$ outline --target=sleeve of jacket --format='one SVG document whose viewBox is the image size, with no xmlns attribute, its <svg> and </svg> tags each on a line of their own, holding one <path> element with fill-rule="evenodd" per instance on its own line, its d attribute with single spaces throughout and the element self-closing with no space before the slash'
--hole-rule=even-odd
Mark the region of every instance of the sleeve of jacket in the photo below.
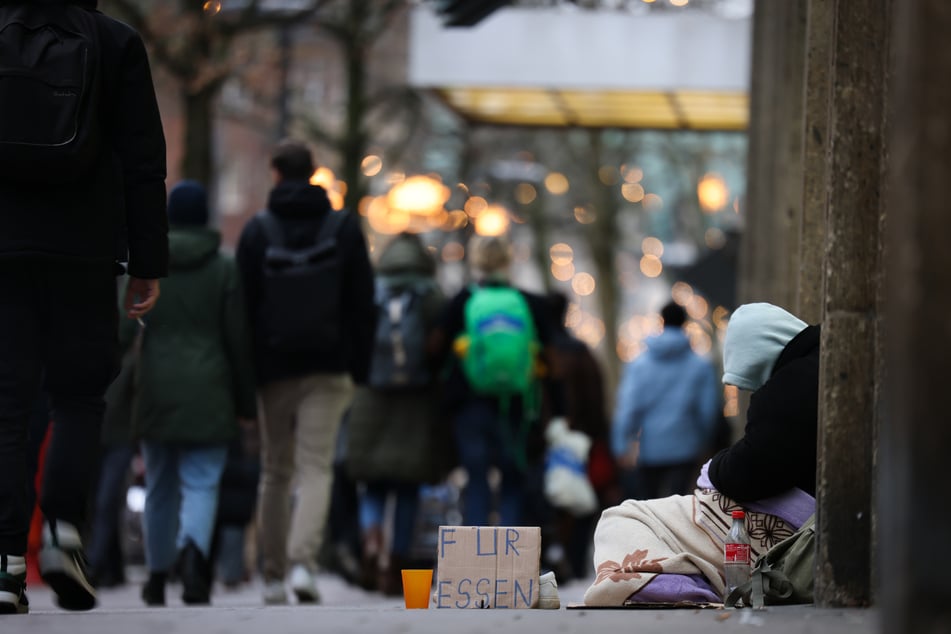
<svg viewBox="0 0 951 634">
<path fill-rule="evenodd" d="M 166 145 L 146 50 L 141 38 L 130 29 L 122 47 L 112 126 L 114 148 L 121 165 L 129 254 L 129 274 L 138 278 L 151 279 L 167 276 L 168 252 L 165 179 L 166 175 Z"/>
<path fill-rule="evenodd" d="M 231 370 L 236 411 L 239 417 L 253 419 L 257 417 L 256 398 L 251 339 L 240 277 L 234 261 L 225 258 L 223 263 L 226 268 L 224 293 L 222 305 L 222 328 L 225 345 Z"/>
<path fill-rule="evenodd" d="M 795 463 L 803 457 L 791 445 L 789 410 L 795 411 L 795 406 L 787 402 L 791 398 L 795 399 L 795 393 L 789 393 L 788 386 L 774 378 L 752 394 L 747 414 L 747 422 L 743 437 L 730 447 L 719 452 L 712 459 L 709 470 L 709 477 L 717 490 L 738 502 L 749 502 L 780 494 L 795 486 Z"/>
<path fill-rule="evenodd" d="M 365 239 L 357 216 L 351 212 L 345 212 L 350 216 L 345 220 L 341 231 L 346 245 L 344 269 L 343 314 L 349 328 L 350 348 L 349 363 L 351 376 L 356 384 L 366 384 L 375 332 L 374 278 Z"/>
<path fill-rule="evenodd" d="M 612 453 L 617 457 L 623 455 L 627 450 L 629 443 L 636 439 L 640 423 L 636 420 L 635 413 L 637 406 L 638 389 L 636 383 L 637 368 L 634 363 L 629 363 L 625 368 L 617 391 L 615 411 L 611 429 L 611 445 Z"/>
</svg>

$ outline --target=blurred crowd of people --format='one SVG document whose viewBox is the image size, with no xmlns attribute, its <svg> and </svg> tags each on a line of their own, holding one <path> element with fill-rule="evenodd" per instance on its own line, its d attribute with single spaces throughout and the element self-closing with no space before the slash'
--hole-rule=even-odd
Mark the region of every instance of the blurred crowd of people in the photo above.
<svg viewBox="0 0 951 634">
<path fill-rule="evenodd" d="M 535 525 L 543 527 L 543 565 L 564 580 L 591 576 L 591 539 L 599 511 L 641 491 L 660 467 L 676 475 L 694 470 L 708 451 L 719 403 L 711 366 L 692 353 L 682 329 L 683 309 L 673 303 L 664 309 L 665 329 L 644 355 L 653 364 L 642 373 L 655 385 L 634 384 L 641 362 L 632 363 L 618 392 L 619 407 L 611 436 L 602 370 L 592 350 L 564 327 L 568 300 L 561 294 L 543 296 L 511 286 L 511 245 L 505 236 L 474 236 L 467 247 L 472 282 L 448 298 L 437 281 L 437 263 L 418 235 L 404 232 L 389 239 L 372 265 L 359 222 L 350 212 L 333 210 L 324 190 L 308 181 L 316 166 L 306 144 L 285 140 L 270 157 L 274 183 L 265 209 L 246 223 L 233 258 L 223 253 L 204 185 L 181 181 L 168 193 L 169 271 L 158 306 L 142 319 L 124 319 L 119 329 L 124 365 L 108 393 L 93 522 L 86 527 L 91 583 L 103 586 L 125 583 L 123 535 L 128 540 L 126 497 L 138 464 L 145 493 L 141 521 L 147 580 L 141 592 L 146 605 L 165 605 L 166 584 L 177 578 L 185 604 L 209 604 L 216 577 L 227 588 L 261 574 L 265 604 L 320 602 L 314 574 L 323 566 L 370 590 L 399 595 L 401 567 L 434 564 L 435 554 L 415 547 L 435 525 L 421 521 L 421 493 L 451 490 L 436 523 L 453 521 L 467 525 Z M 562 463 L 545 431 L 553 421 L 585 440 L 573 468 L 580 475 L 581 492 L 545 490 L 546 473 Z M 670 463 L 655 459 L 671 445 L 686 448 Z M 687 493 L 690 478 L 675 477 L 671 493 Z M 507 363 L 517 376 L 486 380 Z"/>
</svg>

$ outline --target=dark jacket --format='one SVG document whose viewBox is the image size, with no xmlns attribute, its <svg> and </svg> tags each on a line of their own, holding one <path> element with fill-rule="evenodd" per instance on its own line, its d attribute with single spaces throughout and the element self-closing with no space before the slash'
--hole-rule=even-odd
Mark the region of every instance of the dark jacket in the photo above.
<svg viewBox="0 0 951 634">
<path fill-rule="evenodd" d="M 780 494 L 795 486 L 815 496 L 816 487 L 816 456 L 818 405 L 819 350 L 820 326 L 808 326 L 787 344 L 777 360 L 769 379 L 751 395 L 744 436 L 731 447 L 713 456 L 708 475 L 716 489 L 738 502 L 749 502 Z"/>
<path fill-rule="evenodd" d="M 424 387 L 390 390 L 361 387 L 356 390 L 348 419 L 349 435 L 346 455 L 348 472 L 353 479 L 365 481 L 439 482 L 454 465 L 451 425 L 440 415 L 434 363 L 433 384 Z M 419 286 L 427 282 L 431 283 L 430 291 L 422 296 L 421 311 L 427 332 L 431 333 L 442 313 L 446 299 L 435 282 L 435 261 L 416 236 L 397 236 L 383 249 L 376 270 L 380 283 L 398 287 Z"/>
<path fill-rule="evenodd" d="M 260 220 L 255 216 L 245 226 L 240 237 L 236 255 L 246 293 L 249 316 L 255 336 L 255 364 L 259 383 L 320 373 L 338 373 L 349 372 L 356 383 L 365 384 L 374 329 L 373 274 L 363 233 L 357 217 L 349 212 L 340 212 L 348 214 L 338 232 L 342 273 L 341 286 L 341 321 L 342 335 L 337 349 L 325 355 L 317 355 L 304 351 L 297 355 L 279 354 L 267 347 L 259 333 L 256 321 L 259 306 L 263 300 L 263 263 L 268 241 Z M 306 182 L 284 180 L 271 190 L 267 208 L 278 217 L 282 224 L 287 248 L 296 248 L 314 244 L 321 224 L 332 209 L 324 189 Z M 288 305 L 285 310 L 294 311 L 296 306 Z M 300 293 L 308 293 L 305 287 Z"/>
<path fill-rule="evenodd" d="M 145 47 L 139 36 L 131 27 L 95 11 L 100 30 L 101 64 L 100 118 L 107 146 L 100 153 L 87 178 L 67 186 L 30 186 L 0 178 L 0 260 L 110 261 L 129 259 L 129 274 L 141 278 L 159 278 L 167 274 L 167 222 L 165 211 L 166 150 L 164 136 Z M 89 9 L 96 3 L 75 1 Z"/>
<path fill-rule="evenodd" d="M 138 436 L 151 441 L 189 444 L 225 444 L 237 435 L 237 418 L 256 418 L 255 389 L 249 335 L 238 273 L 233 260 L 219 253 L 220 235 L 211 229 L 174 227 L 170 235 L 171 275 L 162 283 L 162 299 L 144 319 L 146 323 L 136 384 L 134 427 Z M 122 333 L 124 342 L 130 339 L 137 325 L 131 320 L 124 320 Z"/>
</svg>

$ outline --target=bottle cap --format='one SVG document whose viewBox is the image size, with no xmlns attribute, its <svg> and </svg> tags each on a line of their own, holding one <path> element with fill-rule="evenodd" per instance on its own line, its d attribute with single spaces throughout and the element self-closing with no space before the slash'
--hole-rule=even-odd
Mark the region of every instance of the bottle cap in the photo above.
<svg viewBox="0 0 951 634">
<path fill-rule="evenodd" d="M 733 510 L 731 513 L 732 518 L 737 519 L 741 519 L 745 518 L 745 512 L 742 510 Z"/>
</svg>

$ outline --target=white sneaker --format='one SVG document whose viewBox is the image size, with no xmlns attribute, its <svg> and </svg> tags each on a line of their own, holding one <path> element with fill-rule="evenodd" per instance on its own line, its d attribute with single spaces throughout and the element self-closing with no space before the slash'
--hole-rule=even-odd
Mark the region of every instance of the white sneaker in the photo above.
<svg viewBox="0 0 951 634">
<path fill-rule="evenodd" d="M 263 593 L 263 600 L 266 605 L 285 605 L 288 601 L 287 595 L 283 581 L 279 580 L 271 580 L 265 582 Z"/>
<path fill-rule="evenodd" d="M 299 603 L 319 603 L 320 599 L 313 576 L 309 570 L 302 564 L 293 565 L 290 576 L 290 585 L 292 590 L 295 594 Z"/>
<path fill-rule="evenodd" d="M 540 576 L 539 581 L 539 596 L 538 609 L 560 609 L 560 602 L 557 589 L 558 587 L 554 572 L 549 572 Z"/>
</svg>

